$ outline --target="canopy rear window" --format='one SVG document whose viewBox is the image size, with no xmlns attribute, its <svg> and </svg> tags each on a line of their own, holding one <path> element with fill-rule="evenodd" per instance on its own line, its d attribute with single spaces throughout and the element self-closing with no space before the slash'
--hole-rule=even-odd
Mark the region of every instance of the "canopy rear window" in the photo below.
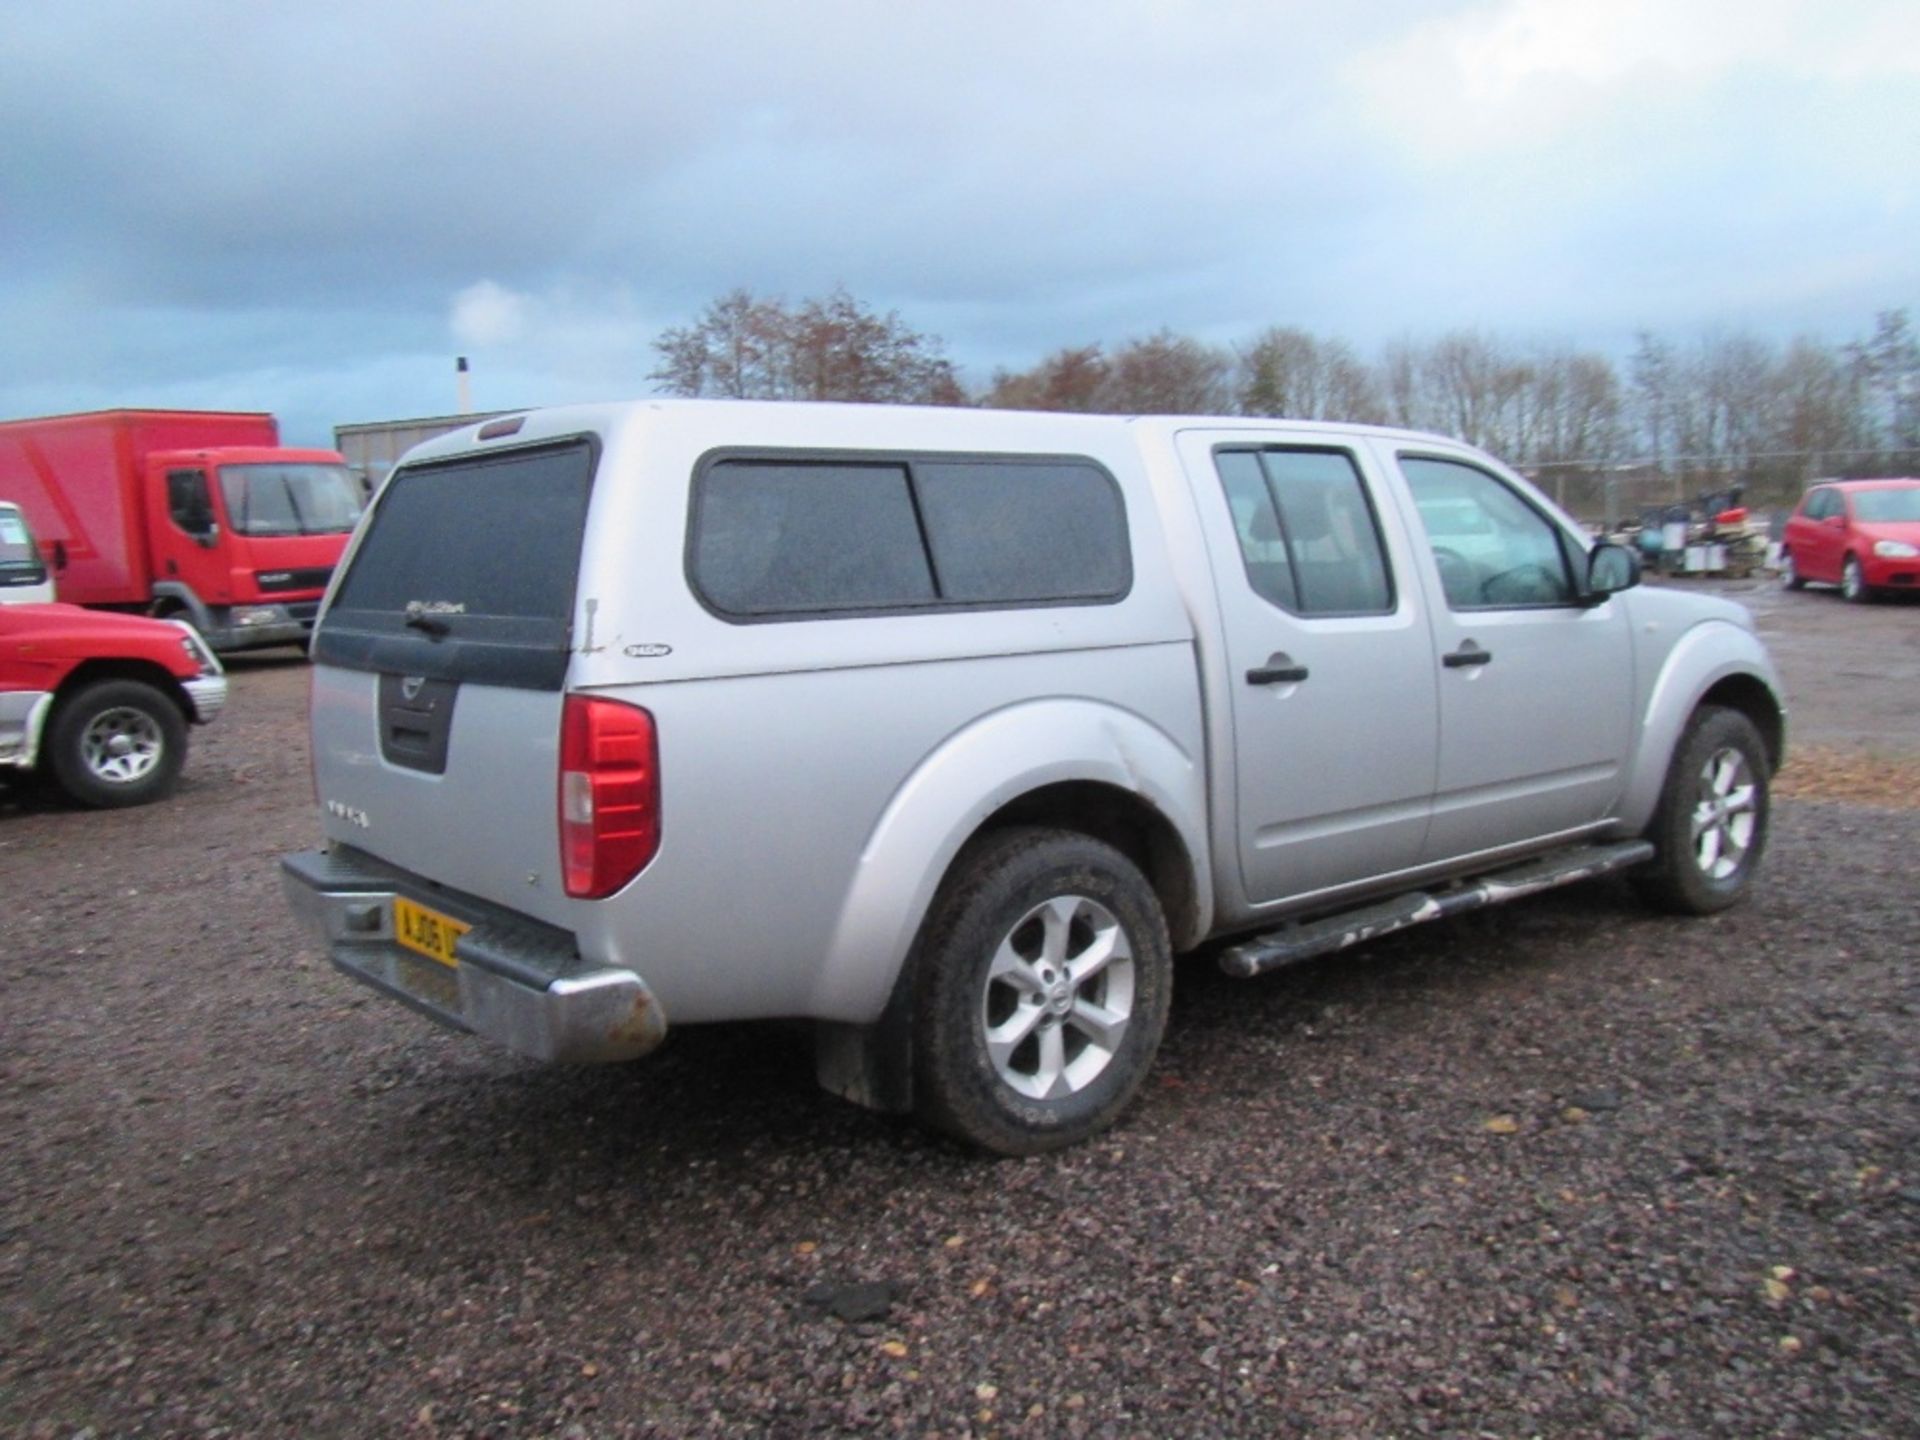
<svg viewBox="0 0 1920 1440">
<path fill-rule="evenodd" d="M 581 441 L 403 467 L 389 478 L 315 638 L 315 659 L 356 668 L 551 690 L 562 688 L 571 640 L 570 631 L 580 552 L 596 456 L 590 441 Z"/>
<path fill-rule="evenodd" d="M 957 609 L 1110 603 L 1125 595 L 1131 586 L 1131 561 L 1124 503 L 1117 484 L 1103 468 L 1085 457 L 786 453 L 777 455 L 719 455 L 696 473 L 689 571 L 696 592 L 711 609 L 734 622 Z"/>
</svg>

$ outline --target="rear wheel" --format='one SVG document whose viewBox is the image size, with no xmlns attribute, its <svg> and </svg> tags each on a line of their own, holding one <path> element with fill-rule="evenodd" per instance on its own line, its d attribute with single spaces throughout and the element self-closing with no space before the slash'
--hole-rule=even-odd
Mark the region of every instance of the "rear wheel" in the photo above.
<svg viewBox="0 0 1920 1440">
<path fill-rule="evenodd" d="M 1646 836 L 1656 844 L 1657 856 L 1637 877 L 1641 890 L 1652 903 L 1678 914 L 1708 914 L 1727 908 L 1742 898 L 1764 851 L 1769 817 L 1768 761 L 1764 743 L 1752 722 L 1738 711 L 1708 705 L 1695 712 L 1673 756 L 1658 809 Z"/>
<path fill-rule="evenodd" d="M 49 727 L 47 760 L 61 789 L 79 803 L 96 808 L 118 808 L 158 799 L 172 789 L 184 763 L 188 728 L 180 709 L 160 689 L 139 680 L 115 679 L 92 682 L 60 700 Z"/>
<path fill-rule="evenodd" d="M 1786 550 L 1781 555 L 1780 582 L 1785 590 L 1801 590 L 1806 582 L 1799 573 L 1791 552 Z"/>
<path fill-rule="evenodd" d="M 1870 601 L 1872 597 L 1870 589 L 1865 582 L 1862 568 L 1857 557 L 1849 553 L 1844 560 L 1841 582 L 1842 594 L 1847 601 L 1858 604 Z"/>
<path fill-rule="evenodd" d="M 1157 898 L 1136 867 L 1113 847 L 1071 831 L 1019 828 L 991 833 L 964 852 L 928 919 L 916 956 L 914 1033 L 916 1107 L 924 1121 L 984 1149 L 1009 1156 L 1039 1153 L 1081 1142 L 1109 1126 L 1132 1098 L 1151 1064 L 1165 1026 L 1171 987 L 1171 958 L 1166 926 Z"/>
</svg>

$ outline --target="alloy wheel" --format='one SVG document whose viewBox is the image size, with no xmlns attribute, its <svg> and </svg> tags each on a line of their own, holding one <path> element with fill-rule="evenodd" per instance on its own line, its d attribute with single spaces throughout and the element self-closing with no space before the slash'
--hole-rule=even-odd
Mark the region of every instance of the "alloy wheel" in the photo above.
<svg viewBox="0 0 1920 1440">
<path fill-rule="evenodd" d="M 1692 819 L 1692 831 L 1695 859 L 1702 873 L 1712 880 L 1723 880 L 1737 873 L 1745 863 L 1754 841 L 1758 823 L 1759 793 L 1746 758 L 1739 749 L 1729 746 L 1715 751 L 1702 768 Z"/>
<path fill-rule="evenodd" d="M 1081 1091 L 1104 1071 L 1124 1039 L 1132 1016 L 1136 978 L 1134 952 L 1124 927 L 1107 907 L 1083 896 L 1060 895 L 1037 904 L 1012 926 L 993 954 L 982 995 L 980 1016 L 988 1057 L 1000 1081 L 1032 1100 L 1058 1099 Z"/>
<path fill-rule="evenodd" d="M 105 783 L 127 784 L 145 777 L 160 761 L 164 747 L 164 737 L 158 723 L 147 712 L 128 706 L 118 706 L 102 711 L 88 723 L 80 738 L 81 754 L 88 771 Z"/>
</svg>

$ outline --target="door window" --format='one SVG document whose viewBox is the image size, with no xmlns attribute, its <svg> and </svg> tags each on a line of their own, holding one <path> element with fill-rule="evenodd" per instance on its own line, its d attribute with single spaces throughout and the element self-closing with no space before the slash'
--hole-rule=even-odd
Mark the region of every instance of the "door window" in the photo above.
<svg viewBox="0 0 1920 1440">
<path fill-rule="evenodd" d="M 213 527 L 213 518 L 206 476 L 201 470 L 175 470 L 167 473 L 167 490 L 169 513 L 174 523 L 189 534 L 204 535 Z"/>
<path fill-rule="evenodd" d="M 1216 452 L 1215 463 L 1233 518 L 1249 582 L 1256 593 L 1283 609 L 1301 616 L 1365 615 L 1391 612 L 1395 598 L 1379 527 L 1356 464 L 1348 452 L 1328 449 L 1224 448 Z"/>
<path fill-rule="evenodd" d="M 1404 455 L 1398 459 L 1425 528 L 1448 605 L 1453 610 L 1485 609 L 1568 604 L 1576 594 L 1560 529 L 1501 480 L 1476 467 L 1455 461 Z"/>
</svg>

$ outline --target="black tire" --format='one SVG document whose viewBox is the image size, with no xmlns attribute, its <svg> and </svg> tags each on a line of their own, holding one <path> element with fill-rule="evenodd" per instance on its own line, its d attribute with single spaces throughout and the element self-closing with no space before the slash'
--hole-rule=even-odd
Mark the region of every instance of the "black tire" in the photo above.
<svg viewBox="0 0 1920 1440">
<path fill-rule="evenodd" d="M 1014 827 L 989 833 L 963 851 L 930 912 L 914 954 L 914 1107 L 922 1120 L 979 1148 L 1003 1155 L 1033 1155 L 1082 1142 L 1111 1125 L 1139 1089 L 1158 1048 L 1169 1008 L 1172 964 L 1165 919 L 1157 897 L 1137 868 L 1120 851 L 1076 832 Z M 1105 965 L 1075 981 L 1070 962 L 1110 952 Z M 990 1048 L 989 1027 L 1022 1039 Z M 1021 962 L 995 976 L 996 960 Z M 1104 1028 L 1107 1045 L 1094 1041 L 1095 1028 Z"/>
<path fill-rule="evenodd" d="M 154 801 L 171 791 L 185 762 L 188 725 L 179 707 L 161 690 L 140 680 L 110 679 L 88 683 L 58 701 L 48 729 L 46 759 L 57 785 L 74 801 L 93 808 L 120 808 Z"/>
<path fill-rule="evenodd" d="M 205 633 L 199 629 L 193 612 L 186 606 L 178 602 L 170 602 L 156 606 L 151 612 L 154 618 L 185 626 L 193 630 L 195 636 L 211 650 L 211 644 L 207 640 Z"/>
<path fill-rule="evenodd" d="M 1842 595 L 1849 603 L 1862 604 L 1869 603 L 1874 598 L 1870 587 L 1866 584 L 1861 566 L 1856 556 L 1849 554 L 1844 558 L 1841 582 Z"/>
<path fill-rule="evenodd" d="M 1783 551 L 1781 557 L 1780 582 L 1783 588 L 1790 591 L 1797 591 L 1804 588 L 1805 580 L 1799 573 L 1790 551 Z"/>
<path fill-rule="evenodd" d="M 1657 846 L 1657 856 L 1635 875 L 1638 886 L 1647 901 L 1672 913 L 1702 915 L 1722 911 L 1742 899 L 1765 850 L 1770 813 L 1768 758 L 1764 742 L 1752 721 L 1739 711 L 1705 705 L 1694 713 L 1673 755 L 1656 814 L 1645 836 Z"/>
</svg>

